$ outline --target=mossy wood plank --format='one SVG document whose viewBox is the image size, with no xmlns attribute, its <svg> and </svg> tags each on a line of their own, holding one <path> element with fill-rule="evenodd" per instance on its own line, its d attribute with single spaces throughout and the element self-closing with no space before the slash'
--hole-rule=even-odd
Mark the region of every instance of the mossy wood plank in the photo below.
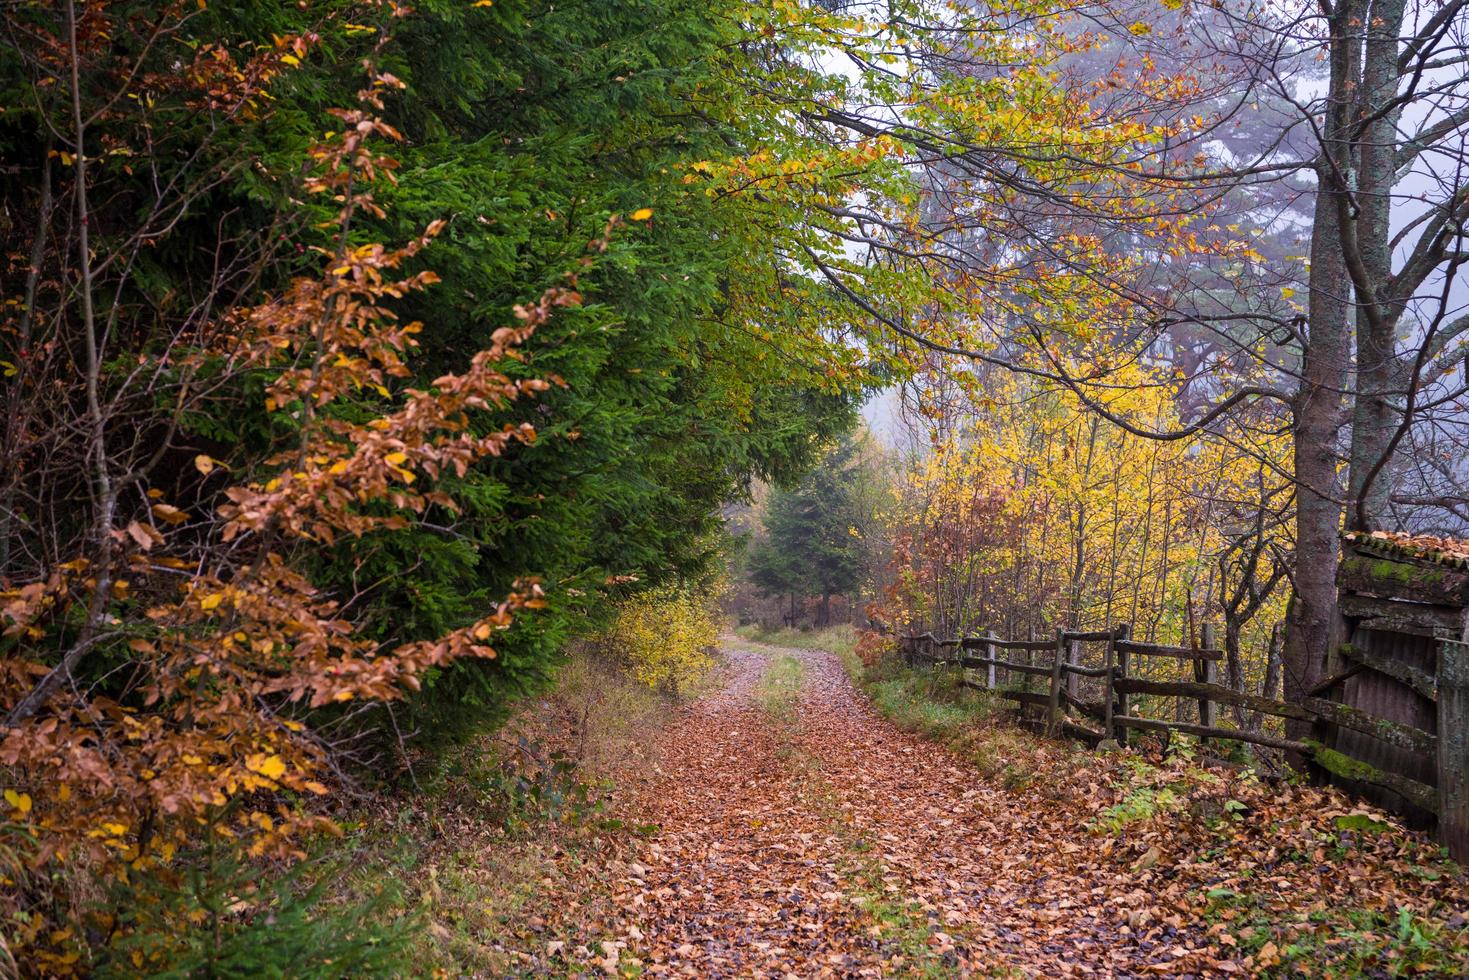
<svg viewBox="0 0 1469 980">
<path fill-rule="evenodd" d="M 1345 643 L 1339 646 L 1339 655 L 1404 684 L 1431 701 L 1438 697 L 1435 679 L 1425 671 L 1396 659 L 1378 653 L 1361 644 Z"/>
<path fill-rule="evenodd" d="M 1390 790 L 1421 809 L 1436 813 L 1439 808 L 1439 795 L 1434 788 L 1412 779 L 1388 772 L 1317 743 L 1312 743 L 1311 748 L 1313 760 L 1324 769 L 1340 778 L 1383 788 Z"/>
<path fill-rule="evenodd" d="M 1469 572 L 1443 567 L 1354 554 L 1344 559 L 1339 568 L 1337 582 L 1341 590 L 1425 603 L 1461 607 L 1469 603 Z"/>
<path fill-rule="evenodd" d="M 1320 698 L 1309 697 L 1302 700 L 1302 706 L 1315 712 L 1325 720 L 1342 727 L 1366 734 L 1401 748 L 1427 753 L 1435 752 L 1438 742 L 1434 735 L 1400 723 L 1377 717 L 1348 705 Z"/>
</svg>

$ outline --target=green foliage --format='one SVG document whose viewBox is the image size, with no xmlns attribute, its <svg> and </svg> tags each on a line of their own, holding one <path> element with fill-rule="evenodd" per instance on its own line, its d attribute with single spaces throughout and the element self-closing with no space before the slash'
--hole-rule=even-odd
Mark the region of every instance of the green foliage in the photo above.
<svg viewBox="0 0 1469 980">
<path fill-rule="evenodd" d="M 854 593 L 866 574 L 865 556 L 856 527 L 862 522 L 857 488 L 862 477 L 856 442 L 847 437 L 830 449 L 818 467 L 793 489 L 774 489 L 763 519 L 765 537 L 750 550 L 747 569 L 752 582 L 768 595 L 796 594 L 821 596 L 824 601 L 834 595 Z M 826 626 L 825 605 L 818 626 Z"/>
<path fill-rule="evenodd" d="M 463 621 L 485 596 L 501 593 L 516 574 L 533 573 L 549 584 L 548 608 L 498 641 L 496 661 L 459 665 L 425 690 L 409 723 L 429 731 L 471 731 L 515 693 L 538 689 L 568 639 L 606 628 L 617 612 L 607 578 L 634 576 L 648 587 L 706 581 L 720 561 L 718 506 L 743 494 L 753 478 L 790 480 L 812 461 L 821 442 L 850 424 L 859 389 L 779 363 L 744 325 L 755 311 L 729 291 L 729 270 L 738 263 L 777 261 L 770 242 L 755 242 L 744 210 L 698 192 L 683 180 L 692 164 L 758 138 L 747 130 L 755 118 L 690 111 L 714 89 L 728 94 L 737 20 L 721 5 L 672 0 L 635 4 L 520 2 L 468 10 L 461 3 L 427 3 L 405 23 L 396 57 L 409 90 L 391 118 L 409 137 L 390 211 L 394 235 L 407 235 L 436 217 L 453 216 L 443 242 L 423 257 L 444 282 L 404 308 L 426 324 L 419 372 L 430 379 L 475 337 L 505 320 L 530 291 L 554 281 L 614 215 L 651 208 L 651 221 L 628 223 L 580 284 L 586 303 L 560 314 L 528 344 L 524 375 L 561 378 L 533 413 L 539 440 L 469 474 L 466 489 L 481 502 L 444 532 L 423 531 L 384 554 L 364 554 L 375 544 L 356 541 L 331 560 L 343 572 L 366 564 L 382 571 L 372 596 L 385 633 L 424 635 Z"/>
<path fill-rule="evenodd" d="M 380 884 L 367 898 L 346 902 L 328 899 L 347 871 L 344 866 L 323 860 L 304 862 L 286 870 L 242 864 L 222 848 L 195 855 L 193 866 L 176 881 L 158 876 L 140 876 L 123 886 L 113 905 L 124 910 L 121 933 L 125 938 L 111 946 L 94 971 L 98 977 L 129 977 L 144 974 L 161 977 L 311 978 L 317 980 L 363 976 L 389 976 L 411 971 L 409 941 L 422 924 L 409 915 L 385 915 L 398 899 L 396 893 Z"/>
</svg>

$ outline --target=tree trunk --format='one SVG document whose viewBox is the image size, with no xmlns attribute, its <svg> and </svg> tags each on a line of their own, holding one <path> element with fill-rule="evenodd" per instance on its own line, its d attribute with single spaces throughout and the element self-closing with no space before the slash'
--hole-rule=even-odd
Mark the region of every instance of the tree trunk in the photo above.
<svg viewBox="0 0 1469 980">
<path fill-rule="evenodd" d="M 1355 209 L 1339 199 L 1336 220 L 1341 223 L 1346 262 L 1357 290 L 1356 332 L 1357 376 L 1349 467 L 1350 488 L 1347 524 L 1355 530 L 1380 528 L 1387 517 L 1393 480 L 1393 441 L 1402 417 L 1408 370 L 1398 351 L 1397 332 L 1404 306 L 1393 293 L 1390 217 L 1393 187 L 1396 181 L 1399 110 L 1385 108 L 1396 98 L 1400 75 L 1397 63 L 1404 10 L 1403 0 L 1376 0 L 1371 5 L 1363 51 L 1361 100 L 1353 116 L 1367 121 L 1353 143 L 1357 153 Z"/>
<path fill-rule="evenodd" d="M 1308 331 L 1292 430 L 1297 496 L 1296 507 L 1297 543 L 1293 574 L 1295 592 L 1288 616 L 1282 664 L 1285 701 L 1297 704 L 1321 676 L 1334 623 L 1336 602 L 1335 578 L 1339 555 L 1338 539 L 1342 510 L 1337 494 L 1337 443 L 1350 355 L 1348 281 L 1338 220 L 1339 204 L 1348 193 L 1346 179 L 1353 162 L 1345 139 L 1350 123 L 1351 92 L 1359 61 L 1360 45 L 1351 25 L 1360 23 L 1360 5 L 1354 0 L 1345 0 L 1332 19 L 1331 74 L 1316 197 L 1310 256 Z M 1302 722 L 1288 722 L 1287 733 L 1293 740 L 1303 737 Z"/>
</svg>

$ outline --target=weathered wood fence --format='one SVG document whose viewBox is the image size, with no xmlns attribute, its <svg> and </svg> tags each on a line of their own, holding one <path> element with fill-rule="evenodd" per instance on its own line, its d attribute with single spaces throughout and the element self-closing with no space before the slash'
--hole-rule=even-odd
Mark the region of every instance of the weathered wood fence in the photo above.
<svg viewBox="0 0 1469 980">
<path fill-rule="evenodd" d="M 1344 594 L 1344 631 L 1322 681 L 1298 704 L 1234 690 L 1217 682 L 1216 669 L 1224 654 L 1214 647 L 1214 629 L 1204 626 L 1197 646 L 1171 646 L 1133 641 L 1128 623 L 1103 631 L 1057 631 L 1047 639 L 1009 639 L 990 632 L 941 639 L 930 633 L 899 638 L 900 648 L 909 664 L 966 668 L 963 683 L 1015 702 L 1021 716 L 1049 734 L 1082 738 L 1097 746 L 1126 745 L 1130 731 L 1175 732 L 1212 740 L 1232 740 L 1282 750 L 1313 762 L 1338 782 L 1400 812 L 1426 814 L 1436 820 L 1440 837 L 1458 860 L 1469 860 L 1469 645 L 1463 632 L 1464 611 L 1444 605 L 1443 576 L 1430 597 L 1350 603 Z M 1258 729 L 1221 727 L 1218 709 L 1222 704 L 1302 723 L 1288 728 L 1310 731 L 1309 737 L 1292 737 Z M 1161 658 L 1192 664 L 1193 680 L 1162 680 L 1143 676 L 1145 664 Z M 1139 698 L 1174 698 L 1172 718 L 1147 717 L 1139 711 Z M 1469 595 L 1469 565 L 1463 577 L 1448 583 Z M 1383 592 L 1388 573 L 1379 567 L 1373 587 Z M 1344 575 L 1361 571 L 1344 562 Z"/>
<path fill-rule="evenodd" d="M 999 696 L 1016 702 L 1024 718 L 1028 710 L 1041 729 L 1054 734 L 1067 734 L 1100 744 L 1109 740 L 1124 746 L 1130 730 L 1181 732 L 1206 738 L 1232 739 L 1289 750 L 1305 750 L 1308 746 L 1266 732 L 1219 727 L 1218 706 L 1237 704 L 1261 713 L 1312 720 L 1316 716 L 1305 708 L 1234 690 L 1217 682 L 1216 671 L 1224 652 L 1213 647 L 1213 627 L 1204 627 L 1199 647 L 1183 647 L 1133 641 L 1129 623 L 1108 630 L 1079 632 L 1057 629 L 1051 639 L 1007 639 L 989 632 L 959 638 L 939 638 L 930 633 L 901 638 L 905 658 L 914 665 L 949 665 L 984 671 L 982 681 L 966 676 L 962 682 L 975 688 L 996 690 Z M 1197 721 L 1153 718 L 1134 713 L 1135 696 L 1179 697 L 1197 705 Z M 1141 676 L 1138 666 L 1151 657 L 1192 663 L 1194 681 L 1156 680 Z M 1100 657 L 1086 657 L 1087 647 L 1100 647 Z M 1088 686 L 1072 678 L 1092 680 Z M 1086 697 L 1089 687 L 1097 696 Z"/>
</svg>

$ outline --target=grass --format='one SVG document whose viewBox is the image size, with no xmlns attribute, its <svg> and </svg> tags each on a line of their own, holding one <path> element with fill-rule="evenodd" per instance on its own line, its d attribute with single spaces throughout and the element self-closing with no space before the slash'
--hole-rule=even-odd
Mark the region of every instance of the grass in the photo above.
<svg viewBox="0 0 1469 980">
<path fill-rule="evenodd" d="M 839 624 L 821 629 L 764 628 L 756 623 L 737 627 L 736 634 L 749 641 L 770 646 L 809 650 L 824 650 L 844 657 L 850 655 L 855 648 L 857 640 L 857 629 L 851 624 Z"/>
<path fill-rule="evenodd" d="M 1209 892 L 1206 920 L 1225 926 L 1241 952 L 1254 956 L 1262 972 L 1277 976 L 1309 975 L 1314 965 L 1330 961 L 1332 976 L 1462 976 L 1468 941 L 1464 929 L 1447 927 L 1442 918 L 1425 916 L 1404 905 L 1392 911 L 1357 907 L 1313 909 L 1298 923 L 1286 924 L 1254 894 L 1220 887 Z"/>
<path fill-rule="evenodd" d="M 805 669 L 801 661 L 789 654 L 779 654 L 768 662 L 756 690 L 756 700 L 765 711 L 781 723 L 794 721 L 794 707 L 805 677 Z"/>
<path fill-rule="evenodd" d="M 1047 765 L 1055 765 L 1057 752 L 1069 766 L 1085 765 L 1087 755 L 1070 743 L 1048 741 L 1003 721 L 1009 705 L 995 692 L 979 690 L 963 685 L 963 672 L 955 668 L 911 669 L 889 656 L 868 667 L 853 657 L 846 660 L 849 672 L 882 714 L 902 728 L 940 742 L 974 765 L 983 775 L 999 780 L 1006 789 L 1019 790 L 1031 785 L 1036 774 L 1036 753 L 1044 753 Z"/>
</svg>

